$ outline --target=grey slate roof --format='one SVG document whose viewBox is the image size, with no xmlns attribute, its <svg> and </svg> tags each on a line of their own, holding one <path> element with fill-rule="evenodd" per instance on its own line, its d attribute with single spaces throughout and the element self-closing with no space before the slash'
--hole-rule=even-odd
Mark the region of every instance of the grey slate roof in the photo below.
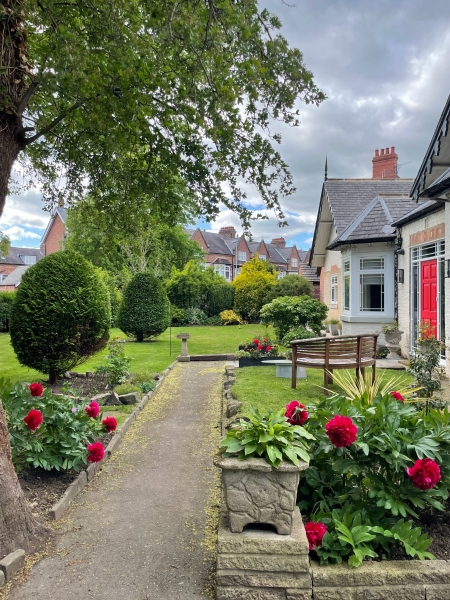
<svg viewBox="0 0 450 600">
<path fill-rule="evenodd" d="M 0 285 L 5 286 L 13 286 L 17 287 L 20 283 L 22 277 L 25 272 L 31 265 L 20 265 L 10 274 L 2 281 Z"/>
<path fill-rule="evenodd" d="M 400 196 L 408 196 L 413 182 L 413 179 L 329 179 L 323 183 L 330 206 L 338 236 L 342 234 L 346 228 L 350 225 L 367 205 L 377 196 L 387 197 Z"/>
<path fill-rule="evenodd" d="M 426 214 L 440 210 L 444 209 L 445 205 L 443 201 L 427 200 L 415 205 L 414 209 L 394 221 L 392 225 L 396 227 L 401 226 L 407 223 L 412 222 L 416 220 L 421 218 Z"/>
<path fill-rule="evenodd" d="M 366 206 L 340 235 L 338 235 L 328 247 L 330 249 L 342 244 L 361 241 L 368 241 L 383 240 L 395 237 L 395 228 L 392 224 L 397 219 L 408 213 L 417 206 L 416 202 L 411 198 L 407 197 L 395 197 L 391 198 L 381 197 L 376 197 Z"/>
<path fill-rule="evenodd" d="M 37 261 L 44 257 L 43 252 L 38 248 L 22 248 L 10 246 L 8 255 L 4 259 L 0 260 L 0 264 L 6 264 L 25 265 L 24 261 L 20 257 L 20 255 L 35 256 Z"/>
<path fill-rule="evenodd" d="M 288 260 L 285 257 L 280 251 L 280 249 L 274 244 L 269 244 L 271 243 L 267 244 L 266 244 L 269 254 L 269 258 L 272 263 L 279 264 L 287 264 Z"/>
<path fill-rule="evenodd" d="M 317 268 L 313 267 L 311 267 L 305 263 L 301 262 L 303 263 L 300 263 L 300 268 L 301 276 L 305 277 L 306 279 L 312 283 L 316 283 L 320 282 L 320 278 L 317 272 Z"/>
<path fill-rule="evenodd" d="M 208 247 L 208 252 L 214 254 L 220 254 L 233 255 L 233 252 L 222 237 L 215 233 L 206 231 L 201 231 L 203 237 Z"/>
</svg>

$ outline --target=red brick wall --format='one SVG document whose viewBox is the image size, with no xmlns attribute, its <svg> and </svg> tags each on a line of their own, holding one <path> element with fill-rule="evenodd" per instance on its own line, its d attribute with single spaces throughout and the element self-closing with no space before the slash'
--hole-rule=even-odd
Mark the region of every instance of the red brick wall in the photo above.
<svg viewBox="0 0 450 600">
<path fill-rule="evenodd" d="M 410 235 L 410 246 L 414 246 L 445 237 L 445 224 L 443 223 L 436 226 L 425 229 L 414 234 Z"/>
<path fill-rule="evenodd" d="M 377 179 L 392 179 L 397 178 L 397 168 L 398 156 L 395 152 L 395 147 L 378 150 L 375 150 L 375 155 L 372 160 L 373 166 L 373 173 L 372 178 Z"/>
<path fill-rule="evenodd" d="M 14 285 L 11 286 L 3 285 L 0 284 L 0 290 L 1 292 L 5 291 L 10 292 L 15 291 L 15 289 L 16 289 Z"/>
<path fill-rule="evenodd" d="M 7 264 L 0 263 L 0 274 L 4 275 L 8 275 L 12 273 L 19 265 Z"/>
<path fill-rule="evenodd" d="M 205 252 L 208 252 L 208 248 L 201 234 L 201 232 L 197 229 L 192 237 L 192 240 L 197 242 L 202 248 Z"/>
<path fill-rule="evenodd" d="M 55 218 L 45 241 L 43 250 L 45 255 L 47 255 L 58 251 L 62 249 L 62 242 L 64 241 L 65 237 L 66 228 L 58 214 L 56 214 Z"/>
</svg>

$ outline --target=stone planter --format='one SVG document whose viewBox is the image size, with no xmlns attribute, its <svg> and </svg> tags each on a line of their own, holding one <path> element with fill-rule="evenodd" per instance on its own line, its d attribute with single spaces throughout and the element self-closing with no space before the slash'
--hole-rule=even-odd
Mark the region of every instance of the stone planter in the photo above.
<svg viewBox="0 0 450 600">
<path fill-rule="evenodd" d="M 337 324 L 331 324 L 329 325 L 330 331 L 330 333 L 333 335 L 339 335 L 339 325 Z"/>
<path fill-rule="evenodd" d="M 272 358 L 276 358 L 278 357 L 273 357 L 266 355 L 266 356 L 259 358 L 243 357 L 239 358 L 239 366 L 240 368 L 244 367 L 255 366 L 267 366 L 261 361 L 266 361 Z"/>
<path fill-rule="evenodd" d="M 384 332 L 386 342 L 386 346 L 388 347 L 390 353 L 387 358 L 390 359 L 398 360 L 398 356 L 397 351 L 400 346 L 400 342 L 403 331 L 396 330 L 394 331 L 390 331 Z"/>
<path fill-rule="evenodd" d="M 277 469 L 273 468 L 264 458 L 253 458 L 241 461 L 236 458 L 215 458 L 214 464 L 222 469 L 222 485 L 231 532 L 240 534 L 245 526 L 253 523 L 273 525 L 280 535 L 290 535 L 292 530 L 298 485 L 301 471 L 307 469 L 309 464 L 301 461 L 298 467 L 289 462 L 283 461 Z"/>
</svg>

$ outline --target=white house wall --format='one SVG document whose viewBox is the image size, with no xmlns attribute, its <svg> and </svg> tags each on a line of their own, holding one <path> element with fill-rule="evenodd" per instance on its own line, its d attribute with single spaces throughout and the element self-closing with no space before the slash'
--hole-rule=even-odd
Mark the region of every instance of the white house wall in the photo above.
<svg viewBox="0 0 450 600">
<path fill-rule="evenodd" d="M 445 277 L 445 295 L 446 299 L 445 308 L 445 319 L 446 327 L 445 338 L 446 348 L 446 373 L 449 378 L 450 376 L 450 277 Z M 445 240 L 446 241 L 445 248 L 445 261 L 446 268 L 450 257 L 450 204 L 446 202 L 445 209 L 445 229 L 446 233 Z M 447 273 L 447 268 L 445 270 Z"/>
<path fill-rule="evenodd" d="M 328 318 L 340 319 L 341 313 L 341 289 L 342 284 L 341 279 L 341 252 L 334 250 L 326 250 L 326 254 L 321 281 L 322 294 L 323 302 L 329 307 Z M 334 304 L 331 304 L 331 275 L 336 275 L 338 275 L 338 302 Z M 331 228 L 329 239 L 327 245 L 331 243 L 337 236 L 337 232 L 333 224 Z"/>
</svg>

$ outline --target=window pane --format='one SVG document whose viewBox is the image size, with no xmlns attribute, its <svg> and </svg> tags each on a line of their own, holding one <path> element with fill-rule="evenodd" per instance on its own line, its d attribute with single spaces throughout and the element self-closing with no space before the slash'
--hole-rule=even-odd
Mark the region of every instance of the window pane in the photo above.
<svg viewBox="0 0 450 600">
<path fill-rule="evenodd" d="M 413 346 L 416 346 L 416 341 L 419 334 L 418 330 L 419 320 L 419 264 L 412 265 L 412 302 L 413 338 Z"/>
<path fill-rule="evenodd" d="M 266 260 L 266 256 L 264 255 L 259 255 L 259 259 L 264 261 Z"/>
<path fill-rule="evenodd" d="M 345 272 L 349 272 L 350 270 L 350 262 L 351 261 L 348 260 L 344 261 L 344 270 Z"/>
<path fill-rule="evenodd" d="M 239 251 L 238 254 L 238 260 L 245 261 L 247 260 L 247 253 L 243 251 Z"/>
<path fill-rule="evenodd" d="M 372 275 L 360 275 L 360 311 L 384 311 L 384 274 L 374 274 Z"/>
<path fill-rule="evenodd" d="M 362 258 L 364 259 L 360 259 L 360 270 L 383 270 L 384 268 L 384 258 Z"/>
<path fill-rule="evenodd" d="M 428 258 L 436 256 L 437 252 L 436 251 L 436 243 L 432 243 L 422 247 L 421 250 L 422 258 Z"/>
<path fill-rule="evenodd" d="M 419 256 L 419 248 L 413 248 L 412 251 L 412 260 L 418 260 Z"/>
<path fill-rule="evenodd" d="M 346 310 L 350 310 L 350 275 L 345 275 L 344 278 L 344 309 Z"/>
</svg>

